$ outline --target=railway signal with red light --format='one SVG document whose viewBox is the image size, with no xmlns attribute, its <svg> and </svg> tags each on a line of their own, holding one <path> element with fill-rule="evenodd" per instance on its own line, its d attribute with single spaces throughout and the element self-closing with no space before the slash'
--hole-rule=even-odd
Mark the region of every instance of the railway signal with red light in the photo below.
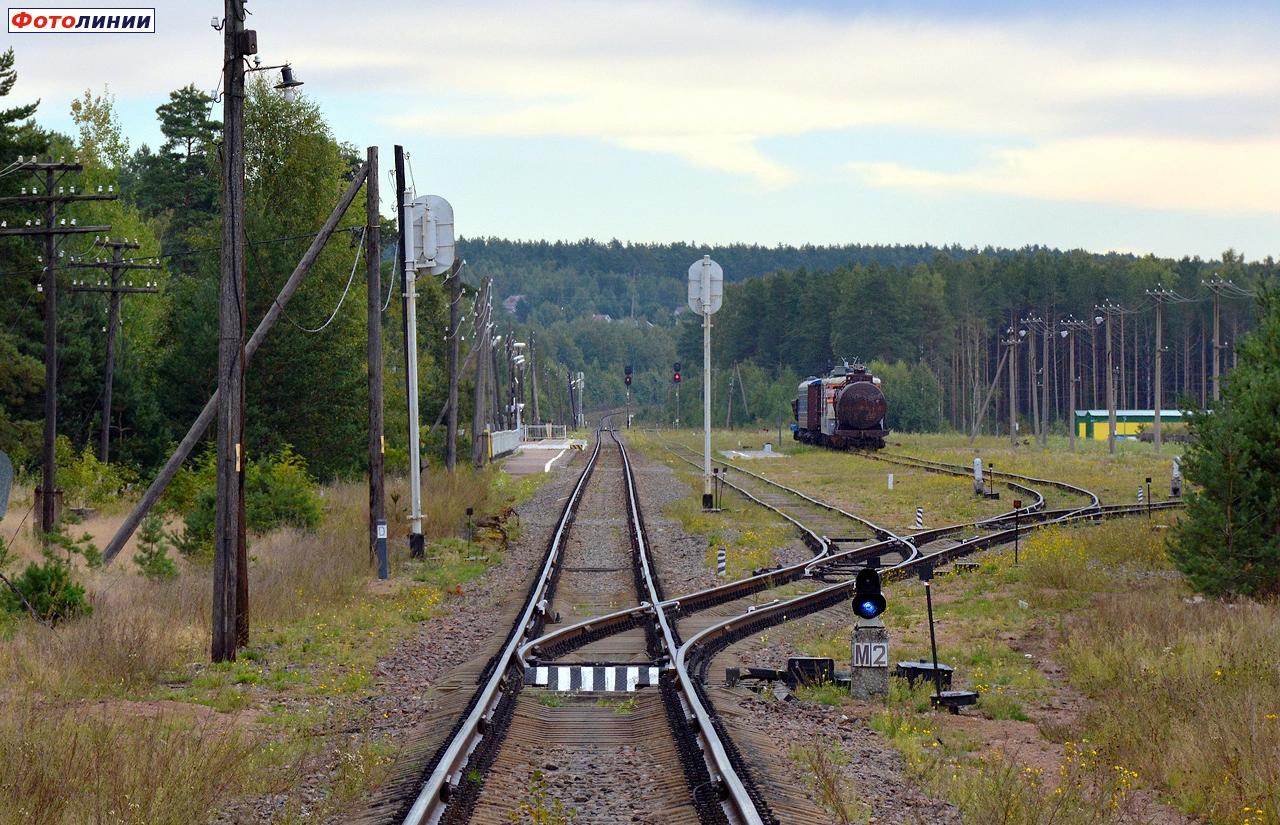
<svg viewBox="0 0 1280 825">
<path fill-rule="evenodd" d="M 881 580 L 878 572 L 870 567 L 858 572 L 855 582 L 855 591 L 853 599 L 853 610 L 858 617 L 865 620 L 873 619 L 883 613 L 887 606 L 886 601 L 881 591 Z"/>
<path fill-rule="evenodd" d="M 673 381 L 677 384 L 681 382 L 681 363 L 676 361 L 673 365 Z"/>
</svg>

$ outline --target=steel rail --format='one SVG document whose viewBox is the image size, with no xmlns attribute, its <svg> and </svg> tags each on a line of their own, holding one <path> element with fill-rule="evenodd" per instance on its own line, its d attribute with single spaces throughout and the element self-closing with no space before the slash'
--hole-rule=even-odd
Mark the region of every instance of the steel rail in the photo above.
<svg viewBox="0 0 1280 825">
<path fill-rule="evenodd" d="M 403 825 L 434 825 L 444 813 L 451 790 L 460 780 L 469 756 L 484 735 L 488 722 L 501 698 L 500 693 L 506 682 L 508 667 L 518 660 L 516 654 L 526 635 L 536 629 L 539 612 L 546 609 L 545 599 L 553 581 L 562 546 L 581 499 L 582 492 L 591 476 L 600 454 L 601 441 L 598 430 L 596 445 L 562 512 L 551 540 L 538 578 L 531 589 L 530 594 L 501 651 L 494 660 L 491 671 L 458 729 L 436 758 L 432 770 L 403 820 Z"/>
<path fill-rule="evenodd" d="M 906 547 L 908 559 L 920 553 L 919 546 L 975 526 L 971 524 L 956 524 L 926 530 L 908 537 L 900 537 L 875 523 L 774 481 L 715 458 L 718 463 L 757 479 L 819 507 L 843 515 L 873 531 L 882 541 L 845 551 L 831 553 L 831 542 L 785 511 L 763 500 L 726 478 L 723 482 L 749 500 L 775 513 L 794 526 L 814 554 L 814 558 L 676 597 L 662 602 L 662 608 L 676 611 L 682 616 L 813 576 L 825 567 L 859 561 L 871 555 Z M 644 604 L 567 625 L 526 643 L 518 650 L 522 664 L 530 664 L 548 657 L 552 659 L 588 642 L 632 628 L 653 610 L 652 605 Z M 1021 510 L 1030 511 L 1043 505 L 1043 497 L 1037 492 L 1011 482 L 1004 482 L 1028 491 L 1037 501 Z M 700 466 L 664 442 L 663 447 L 676 458 L 696 467 Z"/>
<path fill-rule="evenodd" d="M 850 579 L 813 592 L 729 618 L 706 628 L 685 642 L 677 657 L 677 662 L 688 669 L 693 661 L 693 672 L 700 678 L 704 678 L 706 668 L 715 652 L 744 635 L 756 633 L 765 628 L 814 613 L 839 603 L 856 585 L 855 580 Z M 1146 513 L 1145 505 L 1111 505 L 1087 512 L 1072 511 L 1053 519 L 971 538 L 952 546 L 882 569 L 882 577 L 887 580 L 903 577 L 908 572 L 923 565 L 952 560 L 995 545 L 1005 544 L 1026 532 L 1051 525 Z"/>
<path fill-rule="evenodd" d="M 719 783 L 724 795 L 722 806 L 732 822 L 744 825 L 765 825 L 765 821 L 757 809 L 754 799 L 734 766 L 710 714 L 698 694 L 693 681 L 677 657 L 680 647 L 663 605 L 650 555 L 632 469 L 627 451 L 614 432 L 609 433 L 619 448 L 623 461 L 628 503 L 628 519 L 633 531 L 644 580 L 667 654 L 675 667 L 677 686 L 680 690 L 681 699 L 696 721 L 695 732 L 701 746 L 703 757 L 712 770 L 711 777 Z"/>
</svg>

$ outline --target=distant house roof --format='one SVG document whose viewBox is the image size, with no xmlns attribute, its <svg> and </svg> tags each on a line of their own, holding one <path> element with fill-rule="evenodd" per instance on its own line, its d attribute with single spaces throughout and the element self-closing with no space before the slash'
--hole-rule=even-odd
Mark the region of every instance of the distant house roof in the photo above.
<svg viewBox="0 0 1280 825">
<path fill-rule="evenodd" d="M 510 313 L 515 313 L 520 302 L 525 299 L 526 296 L 521 294 L 517 295 L 512 295 L 503 300 L 502 303 L 503 307 Z"/>
</svg>

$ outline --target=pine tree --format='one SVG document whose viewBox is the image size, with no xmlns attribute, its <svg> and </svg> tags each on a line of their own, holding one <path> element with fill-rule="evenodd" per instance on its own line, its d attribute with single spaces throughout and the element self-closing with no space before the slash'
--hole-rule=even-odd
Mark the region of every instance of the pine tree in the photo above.
<svg viewBox="0 0 1280 825">
<path fill-rule="evenodd" d="M 133 558 L 141 573 L 151 580 L 168 580 L 177 576 L 177 569 L 173 560 L 169 558 L 167 544 L 161 517 L 153 514 L 142 521 L 138 537 L 138 551 Z"/>
<path fill-rule="evenodd" d="M 1264 286 L 1258 299 L 1262 316 L 1257 330 L 1239 342 L 1239 364 L 1230 374 L 1216 410 L 1192 412 L 1190 428 L 1197 440 L 1184 460 L 1185 476 L 1192 486 L 1187 495 L 1187 513 L 1174 536 L 1169 550 L 1176 564 L 1196 588 L 1210 595 L 1242 595 L 1258 598 L 1280 595 L 1280 294 Z"/>
</svg>

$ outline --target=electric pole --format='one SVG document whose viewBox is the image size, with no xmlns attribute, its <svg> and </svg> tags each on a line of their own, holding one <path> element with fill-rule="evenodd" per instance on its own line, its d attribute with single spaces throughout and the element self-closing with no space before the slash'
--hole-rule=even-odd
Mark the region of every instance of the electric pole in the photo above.
<svg viewBox="0 0 1280 825">
<path fill-rule="evenodd" d="M 244 494 L 245 453 L 243 439 L 246 288 L 244 217 L 244 122 L 245 56 L 256 53 L 256 35 L 243 29 L 246 15 L 243 0 L 224 0 L 223 122 L 222 217 L 219 300 L 217 470 L 211 657 L 216 662 L 235 660 L 238 646 L 247 642 L 248 623 L 247 560 L 245 541 Z"/>
<path fill-rule="evenodd" d="M 473 347 L 476 352 L 475 381 L 472 423 L 472 462 L 477 467 L 482 466 L 487 457 L 484 451 L 484 439 L 488 414 L 486 408 L 488 389 L 487 371 L 489 362 L 488 349 L 491 330 L 488 298 L 491 283 L 487 277 L 482 279 L 474 308 L 474 322 Z"/>
<path fill-rule="evenodd" d="M 1106 359 L 1105 363 L 1106 381 L 1106 396 L 1108 408 L 1108 446 L 1109 454 L 1114 455 L 1116 450 L 1116 437 L 1117 421 L 1115 376 L 1116 368 L 1113 356 L 1112 316 L 1121 314 L 1124 310 L 1121 306 L 1112 302 L 1108 299 L 1101 305 L 1096 305 L 1094 309 L 1103 314 L 1095 317 L 1095 324 L 1105 323 L 1105 347 Z"/>
<path fill-rule="evenodd" d="M 1060 335 L 1068 340 L 1069 348 L 1069 361 L 1068 371 L 1069 399 L 1068 403 L 1069 445 L 1070 450 L 1074 452 L 1076 448 L 1077 426 L 1075 418 L 1076 410 L 1076 392 L 1077 382 L 1075 352 L 1075 333 L 1088 327 L 1087 322 L 1076 320 L 1071 315 L 1067 319 L 1059 322 L 1062 327 Z"/>
<path fill-rule="evenodd" d="M 446 467 L 449 474 L 454 472 L 457 460 L 457 440 L 459 393 L 460 336 L 462 287 L 460 271 L 462 261 L 458 261 L 450 271 L 446 279 L 449 286 L 448 292 L 450 301 L 448 347 L 448 374 L 446 458 Z"/>
<path fill-rule="evenodd" d="M 1220 372 L 1221 366 L 1220 352 L 1221 348 L 1220 321 L 1220 304 L 1221 294 L 1231 282 L 1216 276 L 1201 283 L 1213 292 L 1213 332 L 1212 355 L 1212 398 L 1215 403 L 1220 399 Z"/>
<path fill-rule="evenodd" d="M 399 256 L 403 301 L 408 417 L 410 508 L 410 530 L 409 541 L 411 558 L 422 558 L 425 554 L 425 541 L 422 529 L 421 498 L 421 462 L 419 430 L 416 297 L 416 264 L 407 254 L 408 234 L 414 231 L 412 215 L 408 203 L 403 146 L 395 145 L 395 171 L 397 191 L 397 213 L 399 224 Z"/>
<path fill-rule="evenodd" d="M 1163 375 L 1163 306 L 1165 302 L 1183 303 L 1187 300 L 1174 291 L 1164 288 L 1162 284 L 1157 284 L 1156 290 L 1147 290 L 1146 294 L 1156 302 L 1155 353 L 1154 365 L 1153 432 L 1154 452 L 1160 454 L 1162 447 L 1162 431 Z"/>
<path fill-rule="evenodd" d="M 1040 331 L 1042 335 L 1042 345 L 1039 364 L 1036 363 L 1036 354 L 1033 335 L 1030 355 L 1032 362 L 1029 369 L 1030 375 L 1039 375 L 1040 396 L 1038 412 L 1037 435 L 1041 448 L 1047 448 L 1047 431 L 1049 414 L 1048 393 L 1049 375 L 1048 362 L 1050 335 L 1050 327 L 1042 317 L 1034 316 L 1020 320 L 1022 324 L 1030 330 Z M 1033 402 L 1035 399 L 1035 384 L 1031 388 Z"/>
<path fill-rule="evenodd" d="M 116 199 L 116 194 L 77 194 L 74 186 L 68 191 L 58 185 L 67 173 L 83 171 L 82 164 L 65 162 L 65 158 L 40 162 L 33 157 L 29 160 L 20 159 L 13 172 L 25 171 L 34 174 L 43 186 L 43 193 L 32 186 L 29 194 L 0 198 L 0 204 L 9 205 L 39 204 L 44 206 L 44 217 L 21 227 L 0 227 L 0 237 L 24 236 L 44 238 L 44 251 L 41 257 L 43 281 L 36 289 L 44 294 L 45 336 L 45 388 L 41 486 L 36 491 L 40 507 L 40 530 L 46 535 L 54 530 L 60 513 L 60 492 L 56 487 L 57 361 L 57 278 L 60 237 L 72 234 L 89 234 L 110 232 L 111 226 L 76 226 L 76 220 L 58 219 L 58 204 L 84 201 Z"/>
<path fill-rule="evenodd" d="M 112 241 L 108 237 L 102 245 L 112 250 L 112 260 L 73 264 L 67 268 L 110 269 L 109 282 L 94 285 L 73 281 L 70 291 L 77 293 L 109 293 L 108 323 L 106 329 L 106 351 L 99 457 L 104 464 L 109 461 L 110 428 L 112 405 L 115 352 L 115 343 L 120 322 L 121 299 L 123 295 L 134 293 L 156 293 L 160 291 L 149 282 L 143 287 L 135 287 L 130 283 L 122 284 L 124 272 L 134 270 L 158 270 L 162 268 L 158 263 L 146 264 L 127 261 L 123 258 L 123 250 L 128 249 L 139 249 L 139 243 L 126 241 Z"/>
<path fill-rule="evenodd" d="M 531 381 L 532 420 L 535 424 L 542 425 L 542 420 L 540 414 L 538 395 L 537 374 L 535 356 L 535 338 L 531 331 L 529 343 L 529 369 Z"/>
<path fill-rule="evenodd" d="M 386 541 L 384 419 L 381 284 L 381 255 L 378 147 L 372 146 L 367 149 L 365 181 L 366 187 L 366 223 L 365 232 L 366 254 L 367 340 L 369 424 L 368 443 L 369 467 L 369 520 L 370 562 L 376 561 L 380 540 Z"/>
</svg>

